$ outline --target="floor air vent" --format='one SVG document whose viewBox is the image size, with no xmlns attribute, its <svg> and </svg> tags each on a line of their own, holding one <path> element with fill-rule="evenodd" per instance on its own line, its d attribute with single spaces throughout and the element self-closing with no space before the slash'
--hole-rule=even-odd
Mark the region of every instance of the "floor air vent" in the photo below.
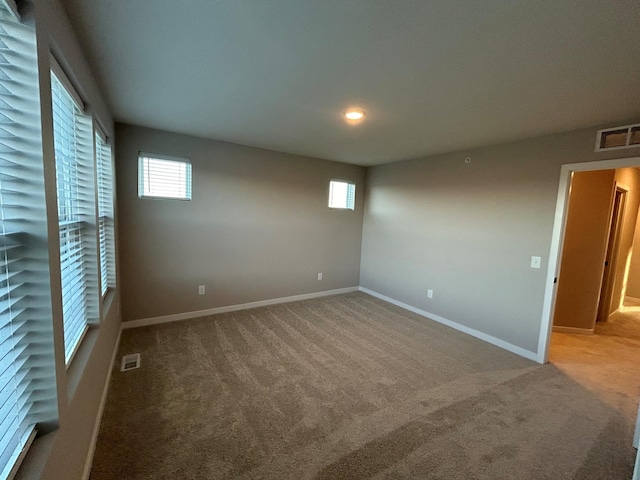
<svg viewBox="0 0 640 480">
<path fill-rule="evenodd" d="M 123 356 L 121 366 L 121 371 L 127 371 L 141 367 L 140 366 L 140 353 L 134 353 L 136 354 L 131 354 Z"/>
</svg>

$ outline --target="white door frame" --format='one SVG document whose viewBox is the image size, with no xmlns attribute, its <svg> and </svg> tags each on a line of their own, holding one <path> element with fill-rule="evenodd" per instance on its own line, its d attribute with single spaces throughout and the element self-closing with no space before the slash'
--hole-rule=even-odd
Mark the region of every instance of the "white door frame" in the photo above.
<svg viewBox="0 0 640 480">
<path fill-rule="evenodd" d="M 609 160 L 566 164 L 562 165 L 561 170 L 555 215 L 550 248 L 548 265 L 540 332 L 536 359 L 540 363 L 547 363 L 550 338 L 555 307 L 557 285 L 554 280 L 560 276 L 560 265 L 566 225 L 566 219 L 572 174 L 576 172 L 614 169 L 632 167 L 640 167 L 640 157 L 631 157 Z"/>
</svg>

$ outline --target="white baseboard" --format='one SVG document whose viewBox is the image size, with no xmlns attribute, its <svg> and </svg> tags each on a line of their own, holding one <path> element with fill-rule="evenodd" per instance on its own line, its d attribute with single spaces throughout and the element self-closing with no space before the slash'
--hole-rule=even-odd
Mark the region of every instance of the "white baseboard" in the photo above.
<svg viewBox="0 0 640 480">
<path fill-rule="evenodd" d="M 582 328 L 577 327 L 561 326 L 555 326 L 551 327 L 553 332 L 562 333 L 579 334 L 586 335 L 590 335 L 594 334 L 594 329 Z"/>
<path fill-rule="evenodd" d="M 122 329 L 128 329 L 190 319 L 205 316 L 242 310 L 271 305 L 352 292 L 361 291 L 375 297 L 460 331 L 531 360 L 538 361 L 537 354 L 487 334 L 409 305 L 363 287 L 348 287 L 345 288 L 278 298 L 247 303 L 213 308 L 209 309 L 135 320 L 122 323 Z"/>
<path fill-rule="evenodd" d="M 358 286 L 344 288 L 331 290 L 278 298 L 214 308 L 203 310 L 135 320 L 122 323 L 122 329 L 129 329 L 177 321 L 218 314 L 277 304 L 298 301 L 351 292 L 358 291 Z"/>
<path fill-rule="evenodd" d="M 95 452 L 98 436 L 105 406 L 109 387 L 112 374 L 117 353 L 119 348 L 122 328 L 119 330 L 115 344 L 106 381 L 104 387 L 98 411 L 96 418 L 85 465 L 82 476 L 82 480 L 88 480 L 91 470 L 93 459 Z"/>
<path fill-rule="evenodd" d="M 460 324 L 442 317 L 417 308 L 376 292 L 360 286 L 360 291 L 405 309 L 422 316 L 477 338 L 528 359 L 538 362 L 538 358 L 537 354 L 482 332 Z"/>
</svg>

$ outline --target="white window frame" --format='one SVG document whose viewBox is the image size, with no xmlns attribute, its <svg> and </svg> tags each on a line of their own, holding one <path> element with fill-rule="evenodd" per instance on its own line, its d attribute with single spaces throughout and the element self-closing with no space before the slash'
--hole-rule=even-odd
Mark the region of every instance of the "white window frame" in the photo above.
<svg viewBox="0 0 640 480">
<path fill-rule="evenodd" d="M 340 179 L 332 179 L 329 183 L 329 197 L 328 204 L 329 208 L 339 210 L 355 210 L 355 195 L 356 183 L 352 181 Z M 344 189 L 344 193 L 340 191 Z"/>
<path fill-rule="evenodd" d="M 52 106 L 54 121 L 54 140 L 56 155 L 56 180 L 58 196 L 58 203 L 63 315 L 65 362 L 68 369 L 90 326 L 97 323 L 99 318 L 98 293 L 98 272 L 96 220 L 96 191 L 95 164 L 92 153 L 94 141 L 92 137 L 92 118 L 84 113 L 84 105 L 69 79 L 52 54 L 51 59 Z M 57 109 L 67 107 L 55 105 L 57 101 L 70 102 L 72 126 L 65 123 L 70 120 L 58 118 Z M 63 134 L 71 134 L 73 138 L 56 139 L 56 131 L 60 128 L 66 129 Z M 55 92 L 58 83 L 62 89 L 59 97 Z"/>
<path fill-rule="evenodd" d="M 116 285 L 115 234 L 114 217 L 114 197 L 113 193 L 114 187 L 112 148 L 108 138 L 100 127 L 94 123 L 94 140 L 98 201 L 98 230 L 100 273 L 100 290 L 102 298 L 105 298 L 110 289 L 115 289 Z"/>
<path fill-rule="evenodd" d="M 192 197 L 192 166 L 189 158 L 179 157 L 153 153 L 139 152 L 138 159 L 138 197 L 145 199 L 158 199 L 190 201 Z M 153 163 L 156 167 L 155 173 L 149 170 Z M 177 167 L 178 171 L 170 171 Z"/>
</svg>

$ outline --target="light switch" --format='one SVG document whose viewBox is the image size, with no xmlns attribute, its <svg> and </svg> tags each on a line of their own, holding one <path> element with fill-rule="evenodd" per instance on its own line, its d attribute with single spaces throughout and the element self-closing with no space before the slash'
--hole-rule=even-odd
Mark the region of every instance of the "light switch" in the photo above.
<svg viewBox="0 0 640 480">
<path fill-rule="evenodd" d="M 542 268 L 541 267 L 541 257 L 537 256 L 532 256 L 531 259 L 531 268 L 538 269 Z"/>
</svg>

